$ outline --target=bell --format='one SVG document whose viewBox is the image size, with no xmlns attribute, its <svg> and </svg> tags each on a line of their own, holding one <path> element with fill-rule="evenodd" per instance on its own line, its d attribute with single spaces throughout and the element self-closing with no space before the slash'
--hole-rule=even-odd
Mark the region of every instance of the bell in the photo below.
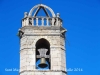
<svg viewBox="0 0 100 75">
<path fill-rule="evenodd" d="M 40 60 L 40 64 L 38 65 L 39 67 L 44 68 L 48 66 L 46 63 L 46 62 L 45 58 L 41 58 Z"/>
</svg>

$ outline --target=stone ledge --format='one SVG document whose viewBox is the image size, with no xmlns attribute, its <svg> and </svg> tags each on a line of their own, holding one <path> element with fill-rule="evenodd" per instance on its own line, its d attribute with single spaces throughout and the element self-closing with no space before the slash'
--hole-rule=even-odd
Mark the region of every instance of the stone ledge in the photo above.
<svg viewBox="0 0 100 75">
<path fill-rule="evenodd" d="M 30 29 L 39 30 L 60 30 L 61 29 L 62 30 L 64 28 L 57 26 L 25 26 L 21 28 L 22 30 L 26 29 Z"/>
<path fill-rule="evenodd" d="M 24 51 L 28 49 L 33 49 L 33 47 L 31 48 L 26 48 L 20 49 L 20 52 L 24 50 Z"/>
<path fill-rule="evenodd" d="M 26 72 L 62 72 L 66 74 L 67 74 L 67 71 L 59 70 L 23 70 L 25 71 L 21 71 L 20 74 Z"/>
<path fill-rule="evenodd" d="M 60 36 L 62 34 L 57 33 L 59 34 L 53 34 L 55 33 L 51 34 L 47 34 L 49 33 L 44 34 L 38 33 L 37 34 L 35 33 L 33 34 L 25 34 L 22 36 Z"/>
</svg>

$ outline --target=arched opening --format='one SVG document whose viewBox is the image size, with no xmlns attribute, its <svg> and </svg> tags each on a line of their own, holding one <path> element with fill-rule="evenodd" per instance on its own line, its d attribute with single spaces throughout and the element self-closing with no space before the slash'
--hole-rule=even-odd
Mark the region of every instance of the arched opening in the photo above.
<svg viewBox="0 0 100 75">
<path fill-rule="evenodd" d="M 47 64 L 47 67 L 45 67 L 45 69 L 50 69 L 50 43 L 46 39 L 43 38 L 40 39 L 36 42 L 36 64 L 37 66 L 36 66 L 36 69 L 40 69 L 39 66 L 37 64 L 41 64 L 41 62 L 37 62 L 40 61 L 42 58 L 40 55 L 42 54 L 39 52 L 39 50 L 42 50 L 42 53 L 43 53 L 43 51 L 47 50 L 45 55 L 42 56 L 44 56 L 46 65 Z M 45 56 L 46 55 L 46 56 Z"/>
</svg>

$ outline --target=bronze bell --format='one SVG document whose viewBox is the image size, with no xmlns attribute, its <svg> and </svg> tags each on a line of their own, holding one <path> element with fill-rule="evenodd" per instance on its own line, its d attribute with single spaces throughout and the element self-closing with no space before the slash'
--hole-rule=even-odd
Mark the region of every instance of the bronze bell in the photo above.
<svg viewBox="0 0 100 75">
<path fill-rule="evenodd" d="M 40 64 L 38 65 L 39 67 L 44 68 L 48 66 L 46 63 L 46 59 L 42 57 L 40 60 Z"/>
</svg>

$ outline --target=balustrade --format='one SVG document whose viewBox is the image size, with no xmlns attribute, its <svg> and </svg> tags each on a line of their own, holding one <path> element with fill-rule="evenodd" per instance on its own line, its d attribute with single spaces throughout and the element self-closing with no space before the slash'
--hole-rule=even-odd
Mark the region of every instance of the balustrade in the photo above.
<svg viewBox="0 0 100 75">
<path fill-rule="evenodd" d="M 27 17 L 23 19 L 22 22 L 22 26 L 26 26 L 30 25 L 35 26 L 61 26 L 62 20 L 60 18 L 56 17 L 57 18 L 44 17 Z"/>
</svg>

